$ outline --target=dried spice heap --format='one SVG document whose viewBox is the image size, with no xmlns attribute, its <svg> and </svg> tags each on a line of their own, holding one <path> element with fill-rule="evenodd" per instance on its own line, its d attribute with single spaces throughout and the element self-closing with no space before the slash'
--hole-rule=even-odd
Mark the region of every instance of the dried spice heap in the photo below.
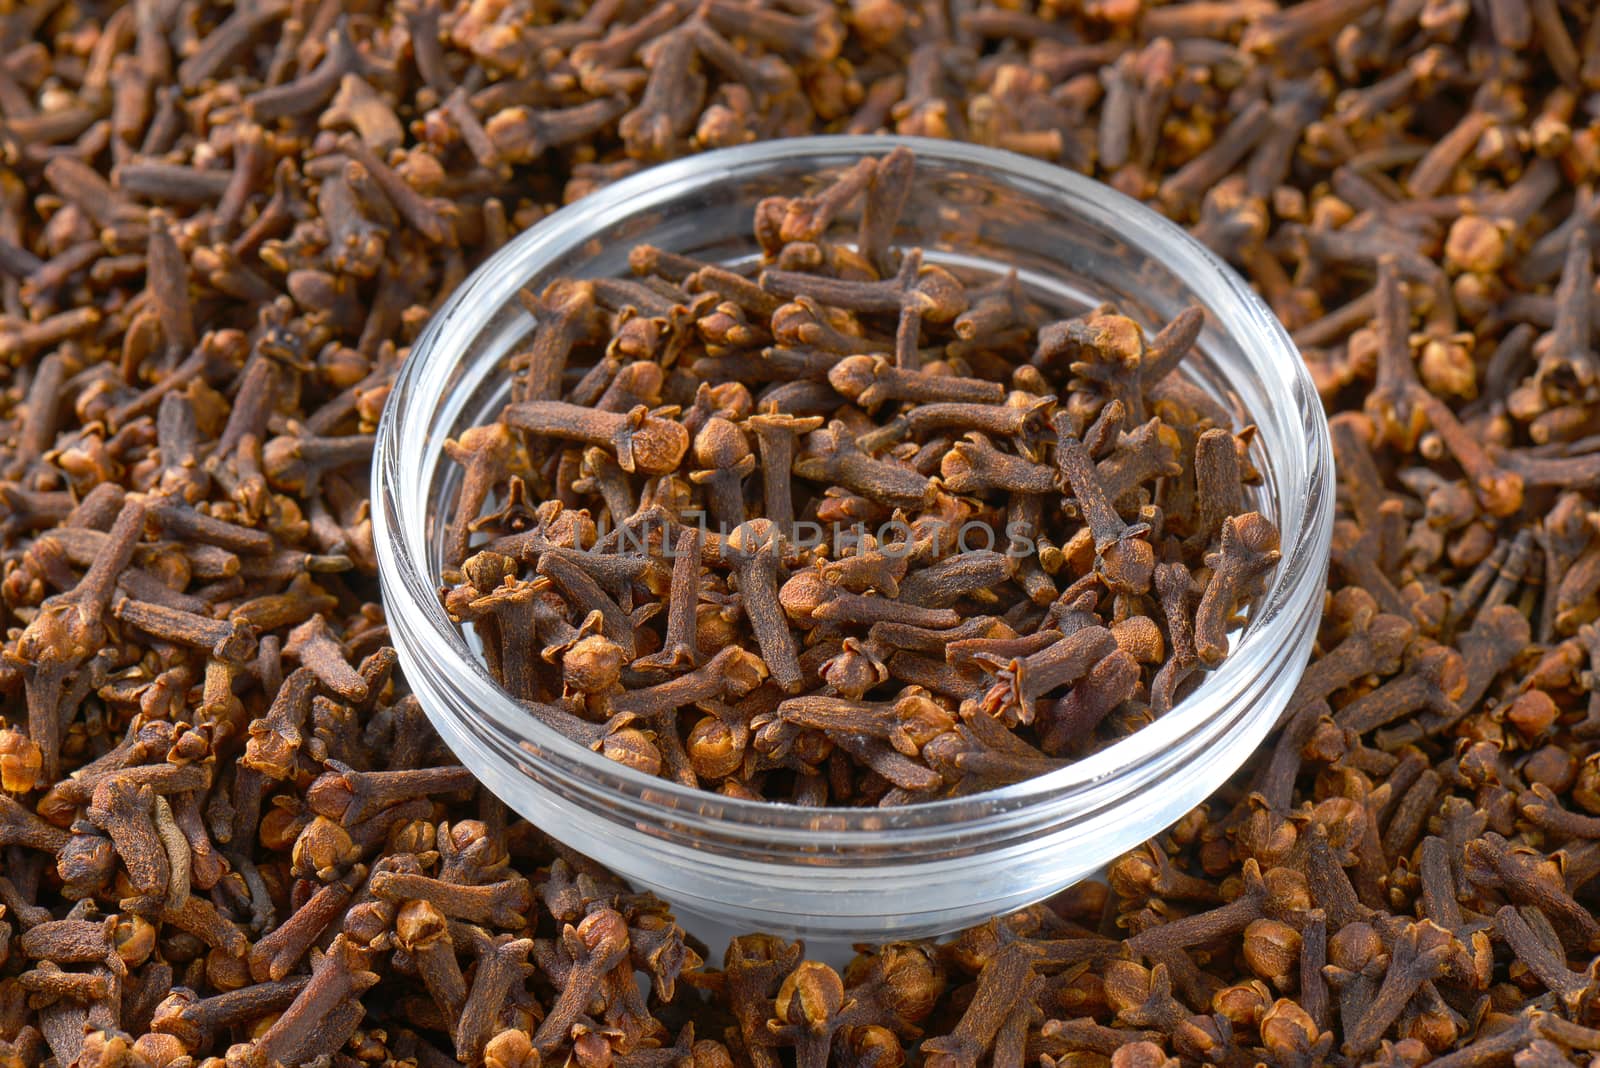
<svg viewBox="0 0 1600 1068">
<path fill-rule="evenodd" d="M 5 728 L 0 738 L 0 1064 L 223 1068 L 277 1063 L 716 1068 L 959 1066 L 1377 1065 L 1476 1068 L 1585 1064 L 1599 1048 L 1600 757 L 1600 382 L 1592 246 L 1600 225 L 1600 27 L 1593 9 L 1556 0 L 1121 2 L 1000 6 L 908 0 L 564 4 L 539 0 L 375 7 L 287 0 L 144 0 L 121 7 L 48 0 L 0 8 L 0 471 Z M 873 946 L 841 975 L 776 937 L 743 935 L 710 971 L 659 902 L 630 893 L 505 813 L 441 753 L 391 665 L 372 585 L 365 466 L 372 424 L 395 366 L 438 297 L 513 230 L 618 174 L 700 147 L 789 133 L 882 128 L 1007 145 L 1104 178 L 1164 209 L 1245 271 L 1296 334 L 1334 415 L 1341 513 L 1320 648 L 1279 733 L 1232 785 L 1093 883 L 937 947 Z"/>
<path fill-rule="evenodd" d="M 1137 323 L 1109 307 L 1050 323 L 1011 276 L 968 283 L 889 241 L 915 177 L 913 154 L 902 148 L 881 159 L 863 159 L 808 196 L 764 199 L 754 219 L 764 267 L 753 278 L 642 245 L 630 257 L 638 279 L 559 280 L 523 299 L 540 317 L 499 424 L 473 429 L 447 447 L 466 473 L 450 524 L 450 550 L 462 576 L 443 596 L 453 619 L 477 625 L 494 675 L 539 719 L 618 762 L 692 786 L 804 804 L 897 804 L 972 793 L 1043 774 L 1169 710 L 1199 669 L 1221 663 L 1230 623 L 1260 590 L 1279 556 L 1274 524 L 1245 508 L 1250 432 L 1232 433 L 1227 412 L 1176 373 L 1205 319 L 1192 307 L 1147 342 Z M 546 501 L 531 513 L 506 502 Z"/>
</svg>

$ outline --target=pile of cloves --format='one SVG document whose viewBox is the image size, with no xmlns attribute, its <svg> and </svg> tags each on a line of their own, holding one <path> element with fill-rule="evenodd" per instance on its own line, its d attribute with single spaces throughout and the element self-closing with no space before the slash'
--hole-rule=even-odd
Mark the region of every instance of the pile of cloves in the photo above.
<svg viewBox="0 0 1600 1068">
<path fill-rule="evenodd" d="M 409 0 L 385 6 L 335 0 L 45 0 L 0 6 L 0 1034 L 0 1066 L 165 1068 L 375 1065 L 618 1068 L 978 1068 L 1587 1065 L 1600 1048 L 1600 363 L 1593 247 L 1600 234 L 1600 14 L 1563 1 L 1006 0 Z M 838 971 L 771 935 L 734 938 L 716 969 L 669 912 L 512 817 L 443 751 L 396 671 L 375 589 L 366 469 L 375 423 L 396 368 L 440 299 L 511 234 L 614 177 L 702 148 L 790 134 L 883 130 L 1009 147 L 1101 178 L 1167 213 L 1244 272 L 1294 334 L 1330 412 L 1339 481 L 1333 564 L 1316 653 L 1279 730 L 1231 784 L 1093 882 L 939 944 L 871 946 Z M 488 426 L 457 442 L 466 456 L 516 448 Z M 496 512 L 533 530 L 540 501 L 506 496 Z"/>
<path fill-rule="evenodd" d="M 754 210 L 760 268 L 746 275 L 643 244 L 631 250 L 632 279 L 555 280 L 521 299 L 538 317 L 524 354 L 512 357 L 512 400 L 496 424 L 472 429 L 446 446 L 465 476 L 449 523 L 452 578 L 442 597 L 453 620 L 477 627 L 495 677 L 540 721 L 634 769 L 734 796 L 818 804 L 891 805 L 969 794 L 1041 775 L 1163 713 L 1228 652 L 1228 629 L 1260 591 L 1279 556 L 1277 528 L 1247 506 L 1252 428 L 1234 431 L 1227 411 L 1180 375 L 1206 315 L 1193 306 L 1151 337 L 1110 305 L 1051 322 L 1014 275 L 966 280 L 891 241 L 916 176 L 914 155 L 903 147 L 814 180 L 810 193 L 765 198 Z"/>
</svg>

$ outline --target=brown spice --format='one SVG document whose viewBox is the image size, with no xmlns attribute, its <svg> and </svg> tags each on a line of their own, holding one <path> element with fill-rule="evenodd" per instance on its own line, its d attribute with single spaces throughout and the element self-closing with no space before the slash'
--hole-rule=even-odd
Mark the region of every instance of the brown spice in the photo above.
<svg viewBox="0 0 1600 1068">
<path fill-rule="evenodd" d="M 792 1055 L 892 1068 L 910 1057 L 1077 1066 L 1582 1063 L 1600 1047 L 1592 999 L 1600 595 L 1592 283 L 1600 138 L 1583 95 L 1600 67 L 1600 25 L 1582 5 L 1338 2 L 826 4 L 414 3 L 381 11 L 257 2 L 20 5 L 0 16 L 0 542 L 5 724 L 0 730 L 0 1060 L 7 1064 L 462 1063 L 516 1066 L 774 1068 Z M 877 946 L 837 974 L 780 940 L 747 934 L 709 971 L 662 906 L 466 796 L 383 646 L 363 470 L 388 382 L 438 297 L 515 230 L 655 157 L 823 129 L 957 135 L 1089 172 L 1163 207 L 1247 275 L 1295 334 L 1333 421 L 1341 511 L 1317 653 L 1276 738 L 1228 788 L 1096 882 L 938 947 Z M 707 434 L 701 485 L 786 529 L 810 504 L 776 473 L 801 465 L 848 489 L 816 506 L 825 523 L 933 503 L 973 494 L 1037 530 L 1060 466 L 1014 444 L 1049 445 L 1049 419 L 993 402 L 995 378 L 945 372 L 920 344 L 948 328 L 956 355 L 1013 342 L 1032 326 L 1023 293 L 1002 279 L 967 285 L 961 312 L 923 264 L 902 280 L 889 237 L 914 171 L 893 157 L 871 179 L 770 215 L 775 241 L 816 245 L 847 194 L 860 196 L 860 271 L 836 297 L 885 309 L 838 314 L 709 265 L 640 261 L 688 300 L 643 287 L 541 294 L 551 328 L 521 366 L 517 402 L 554 402 L 628 299 L 639 309 L 571 398 L 613 416 L 679 403 L 686 455 L 712 418 L 744 429 Z M 1012 782 L 1055 766 L 993 718 L 949 715 L 1039 652 L 994 602 L 949 629 L 880 618 L 837 640 L 809 616 L 834 592 L 943 610 L 973 597 L 960 569 L 917 579 L 935 559 L 890 560 L 891 540 L 825 563 L 780 606 L 826 640 L 794 652 L 806 688 L 799 718 L 847 715 L 875 733 L 860 759 L 923 759 L 946 784 Z M 693 569 L 587 573 L 626 614 L 665 598 L 624 690 L 649 691 L 634 727 L 578 718 L 617 700 L 594 646 L 541 672 L 557 713 L 640 761 L 682 714 L 686 768 L 723 785 L 759 757 L 750 723 L 791 699 L 742 659 L 738 694 L 675 685 L 745 633 L 722 538 L 705 537 Z M 532 462 L 493 430 L 457 443 L 471 480 L 506 486 L 480 531 L 579 547 Z M 371 891 L 383 871 L 445 897 L 518 880 L 564 926 L 603 914 L 608 971 L 544 920 L 498 939 L 418 897 L 392 902 Z M 1210 573 L 1158 555 L 1141 609 L 1166 640 L 1148 703 L 1168 711 L 1202 661 L 1196 616 Z M 449 564 L 482 579 L 480 627 L 524 628 L 555 649 L 585 621 L 557 618 L 543 588 L 494 594 L 507 569 L 468 569 L 464 526 Z M 1038 556 L 1008 579 L 1066 633 L 1081 562 L 1108 546 L 1042 539 Z M 1237 508 L 1230 451 L 1217 426 L 1192 442 L 1197 553 Z M 684 366 L 713 381 L 734 364 L 709 349 L 751 350 L 740 389 L 698 395 L 623 368 L 703 344 Z M 569 459 L 614 513 L 638 511 L 610 436 Z M 842 391 L 888 424 L 863 455 L 828 426 Z M 1120 616 L 1100 676 L 1158 667 Z M 1114 508 L 1127 451 L 1076 424 Z M 780 777 L 821 783 L 823 732 L 805 726 Z M 1173 399 L 1122 392 L 1124 431 L 1134 436 Z M 1000 707 L 1055 714 L 1020 675 Z M 1145 349 L 1178 354 L 1194 322 L 1180 316 Z M 1153 435 L 1136 458 L 1168 464 L 1172 446 Z"/>
<path fill-rule="evenodd" d="M 450 526 L 465 533 L 485 522 L 477 512 L 507 492 L 511 479 L 540 480 L 536 462 L 567 438 L 601 447 L 582 454 L 594 477 L 568 484 L 558 462 L 553 507 L 518 541 L 517 558 L 554 583 L 560 597 L 543 600 L 569 619 L 598 618 L 606 644 L 623 658 L 596 680 L 574 666 L 599 654 L 598 636 L 546 647 L 539 660 L 563 663 L 560 694 L 536 658 L 525 626 L 497 613 L 490 665 L 519 697 L 548 704 L 563 698 L 578 719 L 563 732 L 631 764 L 694 783 L 703 775 L 757 793 L 791 789 L 775 771 L 815 777 L 819 761 L 838 751 L 867 778 L 843 792 L 862 801 L 920 800 L 1016 780 L 1023 763 L 1003 768 L 928 738 L 954 775 L 929 774 L 918 745 L 888 751 L 889 727 L 857 722 L 873 699 L 886 709 L 907 680 L 925 684 L 948 725 L 1003 711 L 1023 750 L 1084 753 L 1109 715 L 1159 679 L 1165 708 L 1195 673 L 1225 656 L 1228 631 L 1277 559 L 1275 530 L 1245 508 L 1251 470 L 1237 458 L 1250 439 L 1221 426 L 1130 417 L 1152 406 L 1144 385 L 1165 379 L 1195 342 L 1203 315 L 1193 308 L 1146 342 L 1135 322 L 1107 309 L 1050 324 L 1014 285 L 1002 288 L 1016 352 L 1038 349 L 1030 362 L 985 351 L 974 321 L 961 317 L 990 292 L 889 243 L 897 203 L 867 196 L 881 184 L 914 180 L 914 159 L 902 150 L 817 181 L 814 195 L 764 200 L 756 215 L 769 266 L 749 278 L 641 246 L 629 258 L 642 282 L 589 281 L 601 306 L 617 305 L 606 332 L 562 337 L 563 364 L 624 350 L 641 322 L 691 321 L 703 340 L 641 347 L 638 361 L 619 365 L 599 408 L 625 378 L 648 385 L 627 415 L 554 399 L 514 401 L 499 424 L 467 431 L 450 448 L 467 473 Z M 708 584 L 736 592 L 743 637 L 785 699 L 770 724 L 720 717 L 675 725 L 641 699 L 696 662 L 687 634 Z M 1023 661 L 981 656 L 961 667 L 875 653 L 874 627 L 905 626 L 948 632 L 977 604 L 1015 616 L 1017 630 L 1056 636 Z M 750 397 L 734 366 L 757 349 L 782 384 L 786 366 L 825 379 L 850 402 L 828 424 Z M 803 543 L 793 520 L 821 523 L 825 501 L 847 492 L 901 512 L 910 541 L 858 535 L 851 546 Z M 681 475 L 686 463 L 689 487 L 716 527 L 678 532 L 635 522 L 643 491 L 637 476 Z M 1122 654 L 1103 623 L 1149 590 L 1158 553 L 1201 576 L 1197 606 L 1172 599 L 1165 615 L 1117 618 Z M 1072 545 L 1085 536 L 1093 550 L 1060 572 L 1081 617 L 1070 636 L 1044 626 L 1057 592 L 1039 544 Z M 795 270 L 782 265 L 832 240 L 832 223 L 865 197 L 872 246 L 825 245 L 842 268 Z M 481 607 L 521 589 L 519 575 L 495 566 L 491 589 L 472 580 L 443 594 L 458 620 L 483 620 Z M 989 506 L 1001 494 L 1037 498 L 1026 544 L 970 549 L 979 531 L 991 547 L 1004 536 Z M 1162 534 L 1140 518 L 1171 478 L 1193 464 L 1202 475 L 1192 512 L 1169 508 Z M 654 745 L 639 745 L 591 728 L 610 709 L 653 717 Z M 695 559 L 674 562 L 663 634 L 645 562 L 685 544 Z M 695 315 L 697 284 L 733 298 L 742 333 Z M 901 459 L 922 445 L 939 454 L 946 430 L 967 435 L 943 460 L 944 487 Z M 603 528 L 628 529 L 639 544 L 562 544 L 558 524 L 584 531 L 591 515 Z M 657 406 L 677 375 L 669 361 L 695 367 L 695 404 L 687 411 Z M 971 343 L 966 361 L 937 372 L 920 362 L 954 331 Z M 529 307 L 560 307 L 580 283 L 556 280 Z M 950 514 L 972 517 L 923 544 L 917 531 Z M 801 647 L 851 651 L 809 668 Z M 779 516 L 750 514 L 757 469 L 763 502 Z M 829 701 L 868 702 L 859 712 L 820 711 Z M 551 392 L 518 373 L 516 395 Z M 916 315 L 918 346 L 904 347 L 906 315 Z M 486 572 L 485 559 L 464 558 L 463 572 Z M 802 758 L 804 736 L 825 746 Z M 455 534 L 458 554 L 477 547 Z M 1059 765 L 1039 756 L 1032 772 Z M 1037 391 L 1008 390 L 1013 379 Z"/>
</svg>

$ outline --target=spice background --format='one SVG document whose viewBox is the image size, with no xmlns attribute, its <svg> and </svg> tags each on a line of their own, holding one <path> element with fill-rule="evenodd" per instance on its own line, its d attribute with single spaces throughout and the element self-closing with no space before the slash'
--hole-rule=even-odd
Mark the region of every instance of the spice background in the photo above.
<svg viewBox="0 0 1600 1068">
<path fill-rule="evenodd" d="M 586 1068 L 968 1065 L 1518 1065 L 1586 1064 L 1600 1051 L 1599 860 L 1600 360 L 1593 348 L 1600 16 L 1559 0 L 1321 0 L 1280 8 L 1269 0 L 1095 0 L 1021 8 L 965 3 L 551 3 L 486 0 L 457 6 L 155 0 L 116 6 L 0 3 L 0 335 L 5 730 L 0 731 L 0 1064 L 19 1065 L 573 1064 Z M 511 817 L 440 749 L 394 670 L 373 577 L 366 462 L 389 379 L 433 307 L 477 262 L 556 205 L 659 159 L 756 138 L 879 129 L 997 144 L 1094 174 L 1171 215 L 1247 274 L 1295 335 L 1332 415 L 1341 509 L 1320 647 L 1278 734 L 1226 789 L 1092 884 L 935 945 L 870 946 L 842 975 L 759 933 L 737 938 L 713 972 L 659 901 L 634 893 Z"/>
</svg>

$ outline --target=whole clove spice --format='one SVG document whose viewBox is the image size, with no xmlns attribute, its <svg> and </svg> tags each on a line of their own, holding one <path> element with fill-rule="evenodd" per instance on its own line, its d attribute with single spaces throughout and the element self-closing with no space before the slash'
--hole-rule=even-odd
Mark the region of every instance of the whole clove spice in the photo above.
<svg viewBox="0 0 1600 1068">
<path fill-rule="evenodd" d="M 1120 706 L 1133 723 L 1158 677 L 1167 708 L 1227 654 L 1228 636 L 1278 558 L 1273 524 L 1247 507 L 1255 470 L 1239 460 L 1252 434 L 1185 409 L 1142 418 L 1195 342 L 1204 313 L 1193 308 L 1147 339 L 1137 323 L 1106 305 L 1066 320 L 1009 289 L 1005 343 L 988 341 L 973 317 L 995 283 L 958 275 L 889 240 L 916 170 L 913 155 L 901 149 L 813 181 L 805 196 L 771 196 L 755 208 L 755 236 L 766 254 L 746 275 L 642 245 L 631 251 L 634 280 L 555 280 L 523 299 L 530 309 L 566 308 L 586 284 L 596 306 L 586 336 L 575 335 L 566 312 L 535 328 L 526 357 L 512 358 L 514 397 L 499 423 L 463 432 L 448 448 L 468 474 L 450 521 L 460 578 L 442 592 L 454 620 L 483 626 L 489 665 L 519 698 L 542 703 L 539 718 L 613 758 L 707 789 L 793 801 L 807 781 L 829 784 L 810 804 L 900 804 L 1016 782 L 1016 772 L 973 758 L 934 763 L 973 718 L 1001 714 L 1039 773 L 1109 742 L 1128 728 L 1101 728 Z M 977 611 L 1010 617 L 1012 629 L 1040 646 L 919 668 L 872 632 L 886 625 L 949 631 Z M 706 594 L 735 595 L 717 644 L 745 649 L 750 681 L 692 688 Z M 842 400 L 825 423 L 752 393 L 742 369 L 756 364 L 773 383 L 824 379 Z M 493 512 L 515 480 L 547 498 L 528 530 L 499 533 Z M 1193 577 L 1194 604 L 1148 612 L 1157 558 Z M 776 712 L 689 722 L 677 710 L 707 698 L 761 705 L 770 690 Z M 893 709 L 913 697 L 943 720 L 948 737 L 908 741 Z M 541 627 L 509 598 L 535 575 L 554 583 L 538 599 L 566 625 Z M 830 523 L 829 504 L 850 495 L 888 523 Z M 673 512 L 640 512 L 650 482 L 684 487 Z M 1058 588 L 1070 589 L 1077 633 L 1053 630 Z M 611 377 L 594 409 L 574 402 L 597 372 Z M 1175 496 L 1170 482 L 1188 468 L 1200 471 L 1200 493 Z M 1007 522 L 1018 496 L 1031 505 L 1031 524 Z M 549 395 L 558 370 L 573 384 L 565 400 Z M 1181 674 L 1163 652 L 1185 657 L 1192 632 L 1196 651 Z M 585 618 L 598 620 L 598 634 L 569 637 Z M 861 211 L 860 242 L 849 244 L 849 217 Z M 643 722 L 602 724 L 624 708 Z M 1105 638 L 1087 654 L 1079 647 L 1090 632 Z"/>
<path fill-rule="evenodd" d="M 1600 1049 L 1594 920 L 1600 863 L 1600 462 L 1592 261 L 1600 179 L 1600 21 L 1586 4 L 1234 0 L 922 3 L 911 0 L 529 3 L 423 0 L 402 4 L 138 2 L 13 4 L 0 11 L 0 1044 L 5 1065 L 568 1064 L 591 1068 L 1034 1063 L 1055 1067 L 1587 1064 Z M 519 229 L 655 158 L 828 130 L 965 137 L 1096 176 L 1168 213 L 1248 277 L 1297 340 L 1333 424 L 1339 521 L 1317 650 L 1279 729 L 1227 787 L 1095 880 L 936 945 L 877 944 L 837 970 L 776 936 L 740 934 L 714 969 L 669 910 L 511 817 L 442 750 L 396 669 L 373 579 L 367 450 L 395 370 L 445 292 Z M 454 443 L 480 499 L 449 537 L 480 635 L 531 628 L 537 647 L 526 700 L 623 757 L 737 784 L 758 734 L 787 756 L 750 772 L 775 787 L 802 768 L 936 769 L 938 783 L 1021 781 L 1059 758 L 1018 752 L 1002 719 L 1053 714 L 1068 649 L 1034 660 L 1073 625 L 1074 580 L 1107 548 L 1136 588 L 1145 568 L 1095 427 L 1075 425 L 1112 508 L 1047 516 L 1029 498 L 1069 498 L 1052 416 L 993 399 L 1051 384 L 953 373 L 931 341 L 987 344 L 1046 324 L 1004 279 L 939 288 L 888 239 L 909 165 L 899 156 L 845 206 L 826 198 L 767 216 L 779 289 L 717 267 L 644 255 L 634 284 L 535 294 L 554 329 L 517 362 L 519 402 L 567 402 L 617 418 L 549 452 L 490 428 Z M 809 614 L 790 660 L 755 649 L 727 542 L 688 524 L 651 552 L 599 551 L 576 513 L 631 513 L 699 493 L 719 521 L 762 518 L 786 531 L 812 507 L 831 524 L 917 509 L 936 478 L 935 502 L 985 500 L 985 522 L 1098 526 L 1080 541 L 1051 541 L 1004 579 L 1004 556 L 946 563 L 934 542 L 897 561 L 894 537 L 819 561 L 778 553 L 743 563 L 777 600 Z M 1219 646 L 1198 620 L 1212 551 L 1247 473 L 1221 425 L 1179 442 L 1198 496 L 1179 555 L 1153 555 L 1147 588 L 1077 641 L 1102 679 L 1136 668 L 1154 714 L 1168 711 Z M 641 486 L 614 443 L 671 405 L 685 434 L 671 483 Z M 971 608 L 980 574 L 1056 615 L 1023 635 L 993 602 L 948 628 L 941 611 Z M 589 605 L 580 618 L 535 560 L 553 552 Z M 961 717 L 966 692 L 1004 671 L 991 715 Z M 1262 544 L 1235 522 L 1232 566 L 1244 586 Z M 1165 397 L 1122 424 L 1131 435 L 1174 404 Z M 807 295 L 791 273 L 851 284 Z M 827 725 L 861 727 L 827 758 Z M 632 660 L 606 623 L 634 625 Z M 564 462 L 570 500 L 545 492 Z"/>
</svg>

